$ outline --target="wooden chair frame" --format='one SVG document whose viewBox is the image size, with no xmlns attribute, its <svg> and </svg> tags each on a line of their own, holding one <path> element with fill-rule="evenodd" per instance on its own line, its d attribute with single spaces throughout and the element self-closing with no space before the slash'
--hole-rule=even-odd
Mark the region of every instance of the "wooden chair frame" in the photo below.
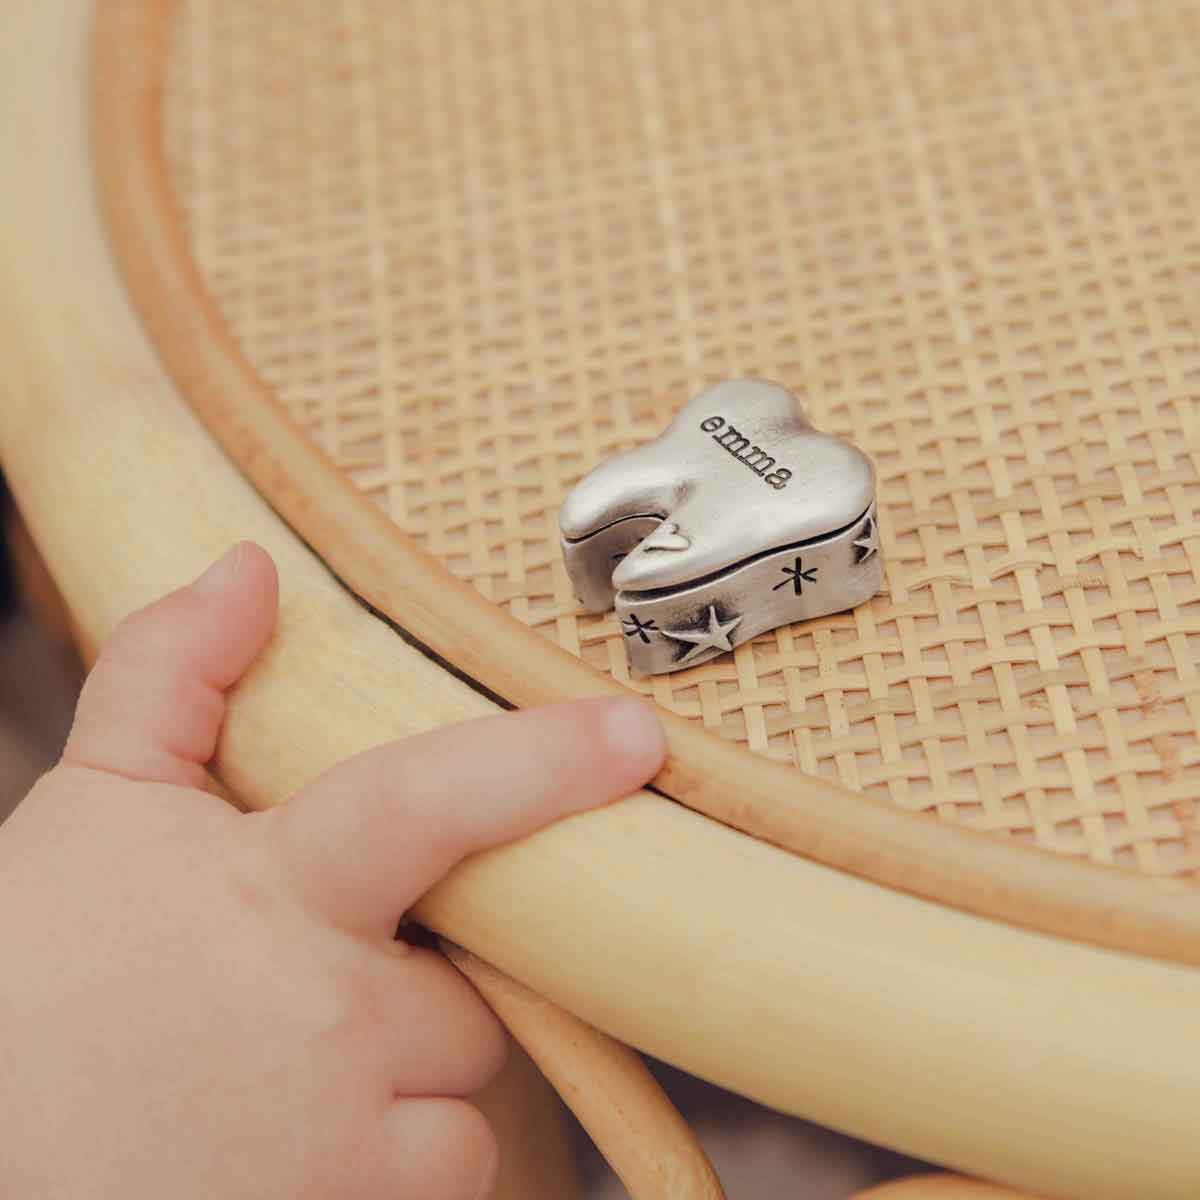
<svg viewBox="0 0 1200 1200">
<path fill-rule="evenodd" d="M 756 759 L 671 720 L 672 762 L 652 791 L 468 863 L 421 903 L 421 920 L 610 1035 L 765 1103 L 919 1155 L 1032 1190 L 1091 1197 L 1192 1196 L 1200 1168 L 1193 1118 L 1200 1105 L 1200 1073 L 1182 1068 L 1200 1004 L 1200 902 L 1112 871 L 1043 856 L 923 821 Z M 5 299 L 0 449 L 19 504 L 85 638 L 97 642 L 124 613 L 183 581 L 238 537 L 255 537 L 275 555 L 283 581 L 280 632 L 270 651 L 237 691 L 215 764 L 221 779 L 255 807 L 276 802 L 338 759 L 378 742 L 494 710 L 497 698 L 519 706 L 611 687 L 511 622 L 414 550 L 287 425 L 221 325 L 187 253 L 157 156 L 155 53 L 162 53 L 163 10 L 138 3 L 103 5 L 92 74 L 90 5 L 49 0 L 12 15 L 2 53 L 10 102 L 0 107 L 0 281 Z"/>
</svg>

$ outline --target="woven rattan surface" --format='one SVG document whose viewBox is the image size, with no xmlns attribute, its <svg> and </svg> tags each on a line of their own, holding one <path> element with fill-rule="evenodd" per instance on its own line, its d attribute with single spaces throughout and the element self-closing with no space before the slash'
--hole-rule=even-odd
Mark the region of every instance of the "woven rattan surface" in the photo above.
<svg viewBox="0 0 1200 1200">
<path fill-rule="evenodd" d="M 773 377 L 802 394 L 818 426 L 852 437 L 877 462 L 888 589 L 856 612 L 772 632 L 705 666 L 633 685 L 722 735 L 915 810 L 1160 876 L 1198 873 L 1200 571 L 1200 4 L 866 3 L 521 0 L 248 4 L 233 0 L 185 0 L 175 21 L 166 99 L 169 159 L 197 260 L 235 335 L 287 409 L 348 475 L 432 554 L 514 615 L 606 672 L 626 676 L 616 621 L 578 615 L 557 553 L 556 512 L 565 490 L 598 459 L 651 435 L 704 383 L 745 372 Z"/>
</svg>

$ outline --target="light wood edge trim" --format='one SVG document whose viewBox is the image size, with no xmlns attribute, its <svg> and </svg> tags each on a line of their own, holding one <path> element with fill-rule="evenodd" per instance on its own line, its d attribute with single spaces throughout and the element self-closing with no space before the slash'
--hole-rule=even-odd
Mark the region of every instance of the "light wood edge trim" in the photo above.
<svg viewBox="0 0 1200 1200">
<path fill-rule="evenodd" d="M 164 159 L 161 102 L 171 0 L 144 0 L 143 35 L 135 47 L 120 42 L 100 19 L 96 39 L 95 140 L 101 194 L 129 290 L 180 391 L 258 490 L 349 588 L 434 654 L 519 708 L 560 699 L 617 692 L 623 689 L 511 618 L 416 547 L 370 500 L 359 493 L 291 421 L 236 344 L 193 260 Z M 758 756 L 666 711 L 662 714 L 672 754 L 655 787 L 681 803 L 764 841 L 863 878 L 968 911 L 1077 940 L 1171 960 L 1200 963 L 1200 887 L 1162 885 L 1131 872 L 1063 858 L 904 811 Z M 101 15 L 123 0 L 100 0 Z"/>
<path fill-rule="evenodd" d="M 1200 971 L 1049 938 L 898 894 L 779 851 L 646 792 L 462 865 L 420 903 L 417 918 L 610 1035 L 770 1106 L 987 1178 L 1083 1200 L 1193 1200 L 1200 1171 L 1200 1073 L 1188 1055 L 1200 1006 Z M 485 699 L 402 642 L 351 597 L 238 474 L 170 384 L 114 268 L 97 212 L 84 128 L 84 26 L 91 8 L 80 0 L 46 0 L 6 10 L 0 74 L 12 102 L 0 108 L 0 281 L 0 454 L 28 524 L 85 636 L 94 644 L 127 612 L 193 576 L 233 541 L 250 537 L 269 548 L 281 571 L 278 636 L 232 695 L 216 761 L 223 779 L 257 808 L 277 801 L 349 755 L 380 742 L 494 710 Z"/>
<path fill-rule="evenodd" d="M 724 1194 L 715 1172 L 694 1134 L 639 1057 L 632 1050 L 556 1006 L 462 948 L 443 941 L 442 949 L 453 964 L 467 977 L 567 1103 L 634 1200 L 723 1200 Z"/>
</svg>

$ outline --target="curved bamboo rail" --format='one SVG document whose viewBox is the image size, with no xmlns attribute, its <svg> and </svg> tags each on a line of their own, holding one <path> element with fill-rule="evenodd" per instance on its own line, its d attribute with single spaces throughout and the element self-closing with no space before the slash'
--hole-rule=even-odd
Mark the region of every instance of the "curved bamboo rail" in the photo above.
<svg viewBox="0 0 1200 1200">
<path fill-rule="evenodd" d="M 1200 1073 L 1186 1054 L 1200 1001 L 1200 971 L 1039 935 L 899 894 L 753 840 L 650 793 L 576 819 L 466 864 L 422 902 L 424 921 L 608 1034 L 780 1109 L 1028 1190 L 1089 1198 L 1192 1196 L 1200 1165 L 1192 1115 L 1200 1106 Z M 378 742 L 493 709 L 487 699 L 399 638 L 345 591 L 234 469 L 167 377 L 115 270 L 96 205 L 84 125 L 85 9 L 65 0 L 14 10 L 2 52 L 6 85 L 16 102 L 0 106 L 0 281 L 7 317 L 0 325 L 0 452 L 26 518 L 85 637 L 96 641 L 126 612 L 186 579 L 235 539 L 252 536 L 276 557 L 283 585 L 279 633 L 270 651 L 235 693 L 215 766 L 225 781 L 255 806 L 273 803 L 342 757 Z"/>
<path fill-rule="evenodd" d="M 641 1060 L 631 1049 L 601 1034 L 461 948 L 443 944 L 444 953 L 475 986 L 571 1108 L 628 1191 L 631 1200 L 724 1200 L 724 1193 L 712 1167 L 694 1135 Z"/>
<path fill-rule="evenodd" d="M 582 1185 L 573 1152 L 564 1108 L 558 1095 L 520 1045 L 513 1045 L 499 1075 L 473 1101 L 490 1123 L 500 1148 L 499 1174 L 488 1200 L 528 1200 L 532 1196 L 547 1194 L 567 1200 L 582 1200 Z"/>
<path fill-rule="evenodd" d="M 622 689 L 504 613 L 421 551 L 294 426 L 232 338 L 191 256 L 164 160 L 160 105 L 170 8 L 170 0 L 105 0 L 96 38 L 95 143 L 102 198 L 131 295 L 177 385 L 208 428 L 267 500 L 348 587 L 424 649 L 507 703 L 523 707 L 565 698 L 611 693 Z M 1200 887 L 1160 883 L 1115 868 L 1067 859 L 915 815 L 753 754 L 684 719 L 663 712 L 672 754 L 654 786 L 681 803 L 755 837 L 851 874 L 964 910 L 1090 943 L 1200 965 Z"/>
</svg>

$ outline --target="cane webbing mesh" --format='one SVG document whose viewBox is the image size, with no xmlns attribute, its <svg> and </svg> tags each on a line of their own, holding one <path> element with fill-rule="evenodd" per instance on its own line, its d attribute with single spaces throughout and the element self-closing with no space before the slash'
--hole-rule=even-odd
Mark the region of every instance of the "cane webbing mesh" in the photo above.
<svg viewBox="0 0 1200 1200">
<path fill-rule="evenodd" d="M 556 510 L 567 488 L 599 459 L 650 436 L 704 383 L 751 372 L 802 392 L 817 426 L 852 437 L 878 464 L 888 591 L 853 613 L 778 630 L 705 666 L 635 686 L 724 736 L 917 810 L 1157 875 L 1198 871 L 1200 676 L 1200 5 L 1169 3 L 847 3 L 548 0 L 306 0 L 285 4 L 190 0 L 176 17 L 166 97 L 169 159 L 200 267 L 243 348 L 290 412 L 351 478 L 430 552 L 515 616 L 607 672 L 626 677 L 616 620 L 578 616 L 557 551 Z"/>
</svg>

